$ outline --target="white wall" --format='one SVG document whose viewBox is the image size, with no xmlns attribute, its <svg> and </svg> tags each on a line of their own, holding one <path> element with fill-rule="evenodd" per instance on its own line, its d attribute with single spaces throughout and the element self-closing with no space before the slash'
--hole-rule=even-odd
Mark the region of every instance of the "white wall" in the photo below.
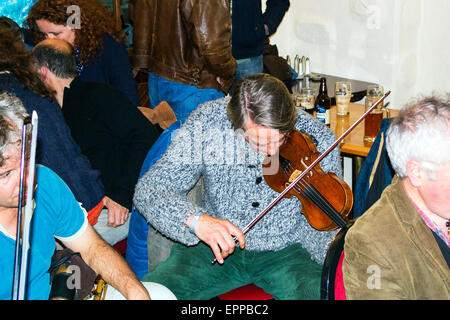
<svg viewBox="0 0 450 320">
<path fill-rule="evenodd" d="M 291 0 L 291 6 L 277 32 L 271 39 L 271 44 L 276 44 L 281 56 L 290 55 L 292 61 L 296 54 L 311 57 L 311 71 L 383 84 L 386 90 L 393 90 L 388 100 L 392 108 L 399 108 L 414 96 L 430 94 L 434 90 L 438 92 L 450 91 L 450 43 L 448 34 L 450 30 L 450 1 L 446 0 Z"/>
</svg>

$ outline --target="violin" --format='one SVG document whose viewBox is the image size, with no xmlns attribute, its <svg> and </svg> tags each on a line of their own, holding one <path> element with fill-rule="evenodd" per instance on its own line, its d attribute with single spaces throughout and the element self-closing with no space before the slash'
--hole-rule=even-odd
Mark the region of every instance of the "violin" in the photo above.
<svg viewBox="0 0 450 320">
<path fill-rule="evenodd" d="M 285 197 L 290 198 L 296 196 L 302 204 L 302 208 L 301 212 L 305 217 L 310 225 L 317 230 L 322 231 L 329 231 L 344 227 L 351 217 L 351 210 L 353 206 L 353 194 L 348 184 L 332 172 L 325 173 L 318 163 L 306 174 L 304 178 L 285 194 Z M 278 171 L 276 174 L 265 174 L 264 178 L 269 187 L 278 192 L 282 192 L 287 187 L 320 156 L 310 136 L 294 129 L 289 135 L 287 140 L 280 149 L 278 157 L 279 163 L 277 163 Z M 263 165 L 263 173 L 265 168 L 271 168 L 273 164 L 272 157 L 267 157 Z"/>
</svg>

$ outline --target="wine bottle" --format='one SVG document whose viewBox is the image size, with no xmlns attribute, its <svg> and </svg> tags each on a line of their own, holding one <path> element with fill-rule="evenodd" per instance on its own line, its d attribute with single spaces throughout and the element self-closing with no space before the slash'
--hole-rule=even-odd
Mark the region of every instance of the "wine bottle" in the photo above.
<svg viewBox="0 0 450 320">
<path fill-rule="evenodd" d="M 321 79 L 319 91 L 318 95 L 315 101 L 316 117 L 323 123 L 328 126 L 330 126 L 330 111 L 331 101 L 328 95 L 327 88 L 326 79 L 327 78 L 323 77 Z"/>
</svg>

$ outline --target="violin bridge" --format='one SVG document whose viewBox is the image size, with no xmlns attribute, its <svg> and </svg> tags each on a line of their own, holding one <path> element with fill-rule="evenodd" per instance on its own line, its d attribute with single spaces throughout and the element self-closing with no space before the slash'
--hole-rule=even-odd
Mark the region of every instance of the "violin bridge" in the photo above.
<svg viewBox="0 0 450 320">
<path fill-rule="evenodd" d="M 303 171 L 297 169 L 290 175 L 289 179 L 289 183 L 291 183 L 295 181 L 303 172 Z M 309 172 L 305 175 L 310 178 L 312 177 L 313 173 L 312 171 Z"/>
<path fill-rule="evenodd" d="M 297 177 L 301 175 L 302 171 L 296 169 L 290 176 L 289 179 L 289 183 L 291 183 L 297 179 Z"/>
</svg>

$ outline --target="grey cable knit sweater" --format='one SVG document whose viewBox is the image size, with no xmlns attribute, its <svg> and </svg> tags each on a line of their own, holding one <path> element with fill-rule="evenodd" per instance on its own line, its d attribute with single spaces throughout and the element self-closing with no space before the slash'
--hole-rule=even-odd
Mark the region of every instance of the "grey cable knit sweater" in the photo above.
<svg viewBox="0 0 450 320">
<path fill-rule="evenodd" d="M 244 139 L 242 135 L 234 131 L 226 114 L 226 107 L 229 101 L 229 96 L 221 99 L 205 103 L 195 110 L 174 136 L 170 145 L 165 153 L 139 181 L 136 187 L 134 199 L 135 206 L 151 225 L 170 238 L 189 246 L 197 244 L 200 240 L 188 231 L 185 223 L 190 215 L 199 211 L 230 221 L 235 225 L 242 229 L 279 194 L 265 184 L 262 172 L 262 164 L 264 157 L 254 150 Z M 294 197 L 290 199 L 284 198 L 265 215 L 246 235 L 246 250 L 262 251 L 267 250 L 280 250 L 294 243 L 301 243 L 317 263 L 323 264 L 327 248 L 335 233 L 315 230 L 308 223 L 304 216 L 300 213 L 302 206 L 299 200 Z M 305 113 L 300 112 L 295 128 L 307 133 L 315 139 L 318 151 L 322 152 L 334 142 L 335 137 L 333 132 Z M 341 176 L 341 162 L 338 147 L 320 162 L 324 172 L 332 171 Z M 204 181 L 203 206 L 195 205 L 186 195 L 202 174 Z"/>
</svg>

